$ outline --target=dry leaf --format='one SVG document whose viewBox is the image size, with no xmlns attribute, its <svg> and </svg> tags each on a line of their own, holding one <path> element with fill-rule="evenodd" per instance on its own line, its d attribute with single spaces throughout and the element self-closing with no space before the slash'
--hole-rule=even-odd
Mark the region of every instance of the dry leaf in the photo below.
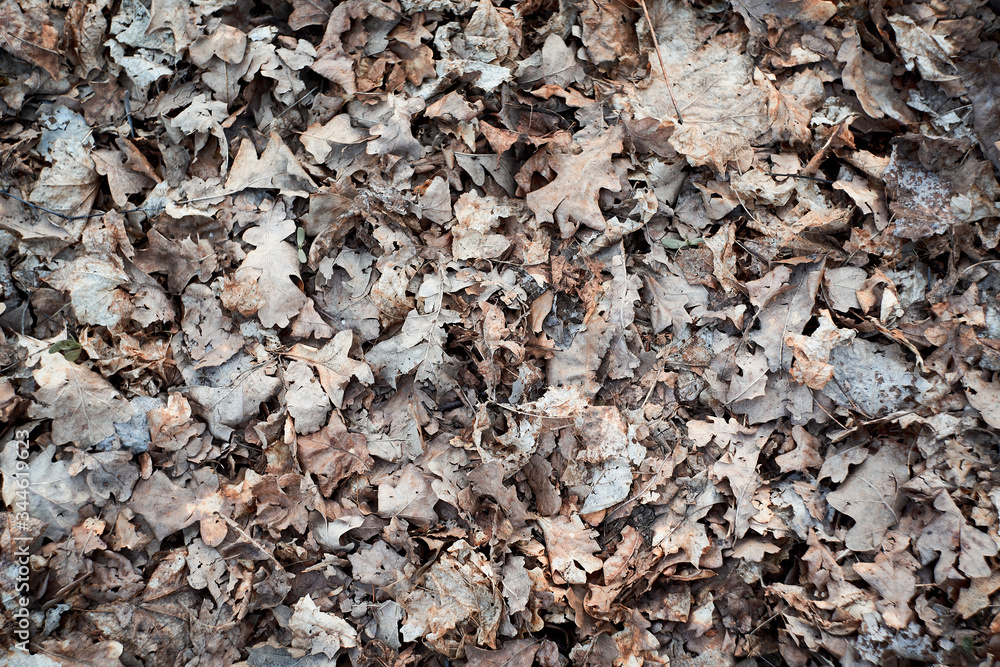
<svg viewBox="0 0 1000 667">
<path fill-rule="evenodd" d="M 518 183 L 527 194 L 526 201 L 539 222 L 557 222 L 564 239 L 571 237 L 581 224 L 600 231 L 605 230 L 606 222 L 599 205 L 601 189 L 618 192 L 622 186 L 612 168 L 612 156 L 622 150 L 622 130 L 620 126 L 614 126 L 595 136 L 593 132 L 583 131 L 574 137 L 572 149 L 577 151 L 542 151 L 527 162 L 516 177 Z M 534 172 L 540 172 L 550 177 L 550 182 L 542 188 L 531 191 L 530 180 Z"/>
<path fill-rule="evenodd" d="M 312 192 L 316 192 L 316 186 L 309 175 L 299 164 L 295 157 L 277 134 L 272 132 L 266 147 L 258 159 L 252 140 L 244 139 L 227 178 L 225 188 L 227 193 L 238 192 L 247 188 L 258 188 L 277 189 L 283 195 L 290 197 L 306 197 Z"/>
<path fill-rule="evenodd" d="M 248 292 L 241 297 L 244 302 L 249 301 L 256 306 L 251 312 L 256 312 L 263 326 L 283 328 L 288 326 L 290 319 L 297 316 L 308 300 L 291 278 L 299 276 L 299 262 L 295 247 L 283 240 L 295 232 L 295 223 L 285 217 L 284 204 L 276 203 L 270 210 L 263 210 L 263 220 L 244 234 L 243 239 L 255 248 L 247 254 L 234 276 L 236 283 Z M 223 303 L 227 300 L 224 294 Z"/>
<path fill-rule="evenodd" d="M 114 424 L 128 422 L 133 413 L 131 406 L 108 381 L 83 365 L 70 362 L 61 353 L 48 351 L 48 346 L 56 341 L 45 342 L 22 338 L 22 345 L 34 352 L 39 368 L 31 373 L 40 387 L 35 393 L 36 404 L 31 406 L 30 413 L 33 418 L 52 419 L 52 442 L 58 445 L 72 442 L 84 448 L 90 447 L 116 434 Z"/>
<path fill-rule="evenodd" d="M 366 437 L 362 435 L 348 432 L 341 417 L 334 412 L 327 425 L 317 432 L 297 438 L 297 449 L 298 459 L 304 471 L 318 476 L 320 489 L 324 496 L 331 496 L 337 485 L 352 474 L 365 472 L 373 467 L 374 462 L 368 452 Z"/>
<path fill-rule="evenodd" d="M 304 361 L 315 367 L 323 387 L 332 404 L 339 409 L 342 405 L 344 392 L 352 376 L 364 384 L 374 383 L 371 367 L 365 362 L 352 359 L 348 356 L 353 342 L 353 334 L 350 330 L 338 332 L 320 351 L 304 344 L 297 344 L 288 352 L 288 356 Z"/>
<path fill-rule="evenodd" d="M 954 501 L 946 490 L 941 490 L 934 499 L 934 508 L 942 513 L 923 529 L 916 542 L 916 548 L 924 565 L 935 559 L 935 554 L 939 554 L 934 570 L 935 581 L 939 583 L 959 576 L 956 567 L 969 578 L 980 578 L 990 576 L 992 570 L 986 559 L 996 555 L 998 551 L 997 544 L 992 537 L 968 524 Z"/>
<path fill-rule="evenodd" d="M 909 479 L 909 469 L 905 451 L 890 443 L 883 443 L 877 452 L 869 457 L 847 477 L 846 481 L 835 491 L 827 495 L 826 499 L 830 506 L 854 519 L 855 524 L 847 533 L 845 545 L 853 551 L 866 552 L 876 550 L 881 543 L 886 531 L 899 521 L 899 513 L 906 501 L 902 487 Z"/>
<path fill-rule="evenodd" d="M 58 448 L 51 444 L 29 460 L 22 457 L 17 441 L 8 441 L 0 457 L 0 467 L 3 473 L 3 501 L 10 508 L 18 507 L 25 489 L 27 504 L 24 510 L 30 517 L 45 523 L 44 536 L 56 540 L 62 540 L 79 520 L 79 509 L 92 500 L 92 495 L 83 475 L 72 475 L 69 461 L 57 461 L 53 459 Z"/>
<path fill-rule="evenodd" d="M 602 569 L 603 560 L 593 555 L 601 550 L 594 538 L 598 533 L 585 526 L 579 516 L 575 514 L 569 517 L 559 516 L 549 518 L 541 517 L 537 520 L 544 533 L 550 568 L 553 575 L 561 577 L 568 584 L 585 584 L 589 573 Z"/>
</svg>

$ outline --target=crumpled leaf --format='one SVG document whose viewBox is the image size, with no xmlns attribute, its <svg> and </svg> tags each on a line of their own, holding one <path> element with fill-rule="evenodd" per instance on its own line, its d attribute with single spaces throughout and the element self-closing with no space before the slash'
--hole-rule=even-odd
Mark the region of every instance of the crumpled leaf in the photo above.
<svg viewBox="0 0 1000 667">
<path fill-rule="evenodd" d="M 571 516 L 541 517 L 537 520 L 543 532 L 549 559 L 549 564 L 552 574 L 571 584 L 586 584 L 587 574 L 601 569 L 604 562 L 593 554 L 601 551 L 594 537 L 598 534 L 585 526 L 579 516 L 575 514 Z"/>
<path fill-rule="evenodd" d="M 358 635 L 356 630 L 340 616 L 322 611 L 316 606 L 310 595 L 304 595 L 293 607 L 293 612 L 288 621 L 288 627 L 293 636 L 292 645 L 299 648 L 309 649 L 311 655 L 323 654 L 332 661 L 336 658 L 341 649 L 354 648 L 358 643 Z"/>
<path fill-rule="evenodd" d="M 452 658 L 462 658 L 465 654 L 464 645 L 469 640 L 481 646 L 495 647 L 502 615 L 503 603 L 500 593 L 497 576 L 488 560 L 464 540 L 457 540 L 417 582 L 418 586 L 398 600 L 406 612 L 406 619 L 400 629 L 404 642 L 420 638 L 434 649 Z"/>
<path fill-rule="evenodd" d="M 774 372 L 791 366 L 793 358 L 791 351 L 786 351 L 786 339 L 789 334 L 801 334 L 812 311 L 819 285 L 822 271 L 814 266 L 797 267 L 794 271 L 785 266 L 778 266 L 763 278 L 747 283 L 751 302 L 758 310 L 759 329 L 750 333 L 750 340 L 763 347 L 770 370 Z"/>
<path fill-rule="evenodd" d="M 785 334 L 785 344 L 792 349 L 794 359 L 790 374 L 795 381 L 817 390 L 822 390 L 833 376 L 833 366 L 827 362 L 834 347 L 848 343 L 856 336 L 853 330 L 840 329 L 833 322 L 828 311 L 820 311 L 819 326 L 810 336 L 792 333 Z"/>
<path fill-rule="evenodd" d="M 682 109 L 683 123 L 675 126 L 669 140 L 671 146 L 694 166 L 709 165 L 718 173 L 725 173 L 727 164 L 733 162 L 741 172 L 749 168 L 753 153 L 751 142 L 770 126 L 767 104 L 770 90 L 754 82 L 752 59 L 740 50 L 738 36 L 732 33 L 717 36 L 705 43 L 689 29 L 695 19 L 691 9 L 678 3 L 647 4 L 657 32 L 666 73 L 661 72 L 658 57 L 651 53 L 650 85 L 634 94 L 642 106 L 636 113 L 637 118 L 650 117 L 673 123 L 677 117 L 664 82 L 664 75 L 669 81 L 678 106 Z M 647 39 L 644 46 L 652 47 Z"/>
<path fill-rule="evenodd" d="M 757 512 L 750 501 L 763 481 L 757 470 L 758 460 L 762 449 L 773 429 L 770 425 L 763 425 L 755 429 L 744 428 L 732 419 L 728 424 L 716 417 L 712 422 L 690 422 L 688 426 L 689 436 L 698 447 L 712 439 L 724 450 L 722 457 L 712 467 L 711 476 L 717 480 L 727 479 L 734 497 L 733 526 L 736 539 L 742 538 L 749 528 L 749 518 Z"/>
<path fill-rule="evenodd" d="M 447 336 L 445 326 L 461 321 L 459 315 L 444 307 L 427 314 L 419 314 L 415 308 L 407 314 L 399 334 L 375 345 L 366 355 L 366 360 L 373 370 L 394 388 L 399 377 L 415 371 L 416 381 L 434 380 L 441 387 L 446 387 L 454 383 L 446 369 L 453 359 L 443 349 Z"/>
<path fill-rule="evenodd" d="M 365 385 L 374 383 L 374 377 L 368 363 L 351 359 L 348 355 L 353 343 L 353 333 L 349 330 L 339 332 L 319 350 L 304 344 L 297 344 L 290 349 L 287 356 L 307 362 L 316 368 L 321 383 L 332 404 L 338 408 L 342 407 L 344 391 L 353 376 Z"/>
<path fill-rule="evenodd" d="M 297 438 L 297 454 L 303 470 L 319 476 L 319 486 L 324 496 L 330 496 L 338 484 L 353 473 L 361 473 L 371 469 L 375 464 L 368 451 L 366 438 L 362 435 L 348 432 L 341 417 L 333 414 L 327 425 L 317 432 Z"/>
<path fill-rule="evenodd" d="M 843 78 L 844 87 L 855 92 L 865 112 L 873 118 L 878 119 L 887 116 L 901 123 L 912 123 L 916 121 L 914 114 L 906 105 L 892 83 L 893 72 L 890 64 L 878 60 L 861 46 L 861 41 L 855 26 L 850 26 L 844 32 L 845 39 L 837 54 L 837 58 L 844 63 Z"/>
<path fill-rule="evenodd" d="M 134 261 L 137 267 L 147 274 L 158 273 L 165 273 L 170 291 L 174 293 L 181 293 L 193 277 L 197 276 L 203 282 L 208 282 L 217 268 L 216 254 L 209 243 L 203 239 L 196 240 L 188 237 L 180 241 L 169 239 L 153 228 L 147 233 L 148 247 L 137 251 Z"/>
<path fill-rule="evenodd" d="M 277 393 L 281 385 L 280 379 L 271 374 L 275 369 L 267 364 L 255 364 L 248 355 L 242 353 L 236 355 L 220 366 L 211 369 L 211 375 L 204 379 L 192 378 L 195 382 L 202 381 L 207 384 L 194 384 L 190 387 L 189 396 L 199 407 L 199 412 L 206 420 L 213 435 L 228 441 L 234 428 L 243 424 L 259 411 L 261 403 L 268 401 Z"/>
<path fill-rule="evenodd" d="M 489 196 L 479 197 L 474 190 L 459 197 L 454 206 L 455 224 L 451 227 L 453 236 L 452 253 L 455 258 L 461 260 L 494 258 L 500 256 L 512 243 L 504 235 L 492 232 L 505 218 L 515 216 L 518 209 Z"/>
<path fill-rule="evenodd" d="M 428 477 L 411 463 L 403 471 L 395 483 L 384 482 L 378 488 L 378 500 L 379 514 L 384 517 L 399 517 L 425 527 L 436 521 L 438 517 L 433 508 L 438 499 L 432 488 Z"/>
<path fill-rule="evenodd" d="M 311 367 L 303 361 L 292 361 L 285 371 L 286 392 L 285 397 L 287 410 L 294 420 L 296 433 L 309 434 L 319 430 L 326 422 L 331 406 L 328 398 L 315 376 Z"/>
<path fill-rule="evenodd" d="M 188 286 L 183 295 L 184 314 L 181 325 L 189 345 L 188 352 L 193 360 L 197 362 L 196 368 L 218 366 L 232 358 L 244 344 L 244 338 L 233 330 L 232 320 L 223 315 L 221 307 L 209 287 L 197 283 Z"/>
</svg>

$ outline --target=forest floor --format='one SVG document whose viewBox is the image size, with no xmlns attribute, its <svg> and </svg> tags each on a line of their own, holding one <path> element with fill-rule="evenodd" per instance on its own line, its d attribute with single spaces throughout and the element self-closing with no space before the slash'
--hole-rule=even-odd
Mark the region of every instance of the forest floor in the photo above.
<svg viewBox="0 0 1000 667">
<path fill-rule="evenodd" d="M 1 0 L 0 22 L 0 405 L 3 518 L 0 530 L 0 663 L 7 665 L 472 667 L 1000 665 L 1000 213 L 999 4 L 985 0 L 521 0 L 85 0 Z"/>
</svg>

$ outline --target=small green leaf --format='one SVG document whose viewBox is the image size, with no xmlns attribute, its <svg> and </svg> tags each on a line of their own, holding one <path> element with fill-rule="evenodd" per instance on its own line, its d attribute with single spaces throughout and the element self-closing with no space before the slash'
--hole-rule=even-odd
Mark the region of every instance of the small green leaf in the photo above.
<svg viewBox="0 0 1000 667">
<path fill-rule="evenodd" d="M 76 340 L 66 339 L 52 344 L 48 349 L 49 354 L 62 353 L 67 360 L 73 362 L 80 358 L 82 347 Z"/>
<path fill-rule="evenodd" d="M 303 249 L 299 247 L 298 252 L 298 258 L 300 263 L 305 264 L 307 261 L 307 257 Z"/>
<path fill-rule="evenodd" d="M 72 350 L 79 350 L 82 346 L 76 341 L 67 339 L 52 344 L 48 349 L 48 353 L 57 353 Z"/>
<path fill-rule="evenodd" d="M 303 227 L 298 227 L 296 235 L 297 239 L 297 244 L 300 248 L 304 245 L 305 237 L 305 231 Z"/>
</svg>

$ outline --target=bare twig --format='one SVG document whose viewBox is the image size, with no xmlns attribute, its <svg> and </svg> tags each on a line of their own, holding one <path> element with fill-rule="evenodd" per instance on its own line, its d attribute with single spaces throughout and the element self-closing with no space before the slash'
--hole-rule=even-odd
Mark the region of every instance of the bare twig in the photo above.
<svg viewBox="0 0 1000 667">
<path fill-rule="evenodd" d="M 672 92 L 672 88 L 666 74 L 665 67 L 653 24 L 652 24 L 645 0 L 638 0 L 642 8 L 661 69 L 661 73 L 677 117 L 678 124 L 683 124 L 682 114 Z"/>
</svg>

